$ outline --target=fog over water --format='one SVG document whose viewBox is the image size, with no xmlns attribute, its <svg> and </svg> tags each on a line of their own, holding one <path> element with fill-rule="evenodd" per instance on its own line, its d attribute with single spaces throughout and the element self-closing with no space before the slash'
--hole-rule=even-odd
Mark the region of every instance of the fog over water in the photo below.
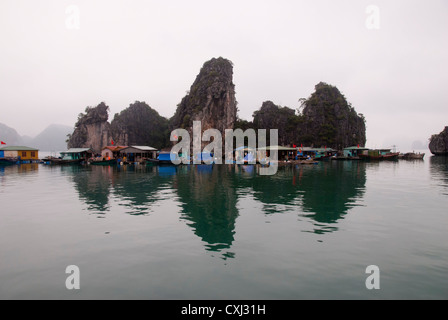
<svg viewBox="0 0 448 320">
<path fill-rule="evenodd" d="M 367 147 L 389 147 L 396 144 L 400 149 L 411 149 L 413 141 L 426 146 L 428 137 L 443 130 L 448 118 L 448 91 L 444 89 L 448 79 L 446 58 L 448 54 L 446 38 L 448 5 L 446 1 L 312 1 L 226 1 L 225 5 L 216 1 L 131 1 L 104 0 L 94 1 L 5 0 L 0 3 L 0 122 L 16 129 L 20 135 L 35 136 L 51 123 L 73 126 L 80 112 L 103 101 L 110 106 L 110 118 L 137 100 L 146 102 L 163 116 L 172 117 L 177 105 L 189 89 L 204 62 L 214 57 L 224 57 L 234 62 L 234 77 L 240 118 L 251 120 L 253 112 L 261 107 L 263 101 L 270 100 L 279 105 L 299 108 L 299 99 L 309 97 L 320 80 L 336 86 L 359 113 L 367 118 Z"/>
</svg>

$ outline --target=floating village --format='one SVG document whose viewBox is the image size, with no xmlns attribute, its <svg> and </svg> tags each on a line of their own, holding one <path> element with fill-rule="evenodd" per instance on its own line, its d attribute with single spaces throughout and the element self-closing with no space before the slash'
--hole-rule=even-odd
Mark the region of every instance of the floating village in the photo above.
<svg viewBox="0 0 448 320">
<path fill-rule="evenodd" d="M 395 161 L 400 159 L 411 160 L 423 160 L 425 153 L 401 153 L 391 149 L 371 149 L 359 146 L 348 147 L 341 150 L 335 150 L 331 148 L 321 148 L 289 146 L 271 146 L 255 149 L 244 146 L 233 150 L 232 160 L 217 159 L 213 153 L 198 153 L 192 157 L 179 153 L 174 153 L 169 150 L 158 150 L 150 146 L 105 146 L 100 153 L 95 153 L 89 148 L 73 148 L 60 152 L 60 156 L 48 156 L 43 158 L 39 158 L 39 150 L 31 147 L 21 146 L 7 146 L 0 149 L 0 165 L 10 165 L 32 163 L 40 163 L 46 165 L 100 165 L 104 166 L 125 165 L 175 165 L 175 160 L 179 160 L 183 165 L 192 165 L 198 163 L 212 165 L 218 163 L 256 165 L 254 164 L 268 165 L 274 160 L 270 158 L 272 152 L 277 152 L 277 163 L 283 165 L 294 164 L 317 164 L 321 161 L 376 161 L 391 160 Z"/>
<path fill-rule="evenodd" d="M 175 114 L 169 119 L 160 116 L 157 111 L 144 102 L 137 101 L 116 115 L 109 124 L 109 108 L 103 101 L 97 107 L 87 107 L 84 113 L 79 114 L 73 133 L 67 135 L 67 145 L 68 150 L 56 153 L 52 156 L 40 156 L 37 148 L 22 146 L 10 146 L 1 140 L 0 157 L 0 165 L 10 165 L 26 163 L 41 163 L 45 165 L 64 165 L 73 164 L 110 166 L 121 165 L 160 165 L 229 164 L 268 165 L 275 162 L 281 165 L 294 165 L 317 164 L 322 161 L 377 161 L 422 160 L 426 154 L 413 152 L 407 153 L 397 152 L 396 147 L 377 149 L 366 148 L 366 128 L 364 115 L 357 112 L 336 87 L 323 82 L 318 83 L 308 99 L 300 99 L 301 104 L 298 110 L 277 105 L 270 101 L 265 101 L 259 110 L 255 111 L 251 122 L 239 119 L 233 79 L 233 63 L 229 60 L 219 57 L 205 62 L 189 91 L 178 105 Z M 173 128 L 185 129 L 194 127 L 196 121 L 206 128 L 216 128 L 220 133 L 230 128 L 247 132 L 248 129 L 265 130 L 277 128 L 278 138 L 273 146 L 253 148 L 243 145 L 246 142 L 237 142 L 238 146 L 226 149 L 225 159 L 220 159 L 221 153 L 214 149 L 216 154 L 197 151 L 184 153 L 179 152 L 173 153 L 171 143 L 167 140 L 168 134 Z M 435 155 L 448 155 L 448 127 L 438 135 L 433 135 L 430 140 L 429 149 Z"/>
</svg>

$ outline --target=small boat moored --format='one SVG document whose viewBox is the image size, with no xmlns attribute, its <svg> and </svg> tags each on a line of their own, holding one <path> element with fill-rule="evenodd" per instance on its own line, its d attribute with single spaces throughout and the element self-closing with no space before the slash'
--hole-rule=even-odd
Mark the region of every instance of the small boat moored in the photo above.
<svg viewBox="0 0 448 320">
<path fill-rule="evenodd" d="M 109 159 L 105 160 L 91 160 L 89 163 L 89 164 L 94 165 L 100 165 L 104 166 L 111 165 L 115 165 L 117 164 L 117 160 L 115 159 Z"/>
<path fill-rule="evenodd" d="M 421 153 L 409 152 L 404 154 L 400 157 L 403 159 L 410 160 L 423 160 L 425 153 Z"/>
<path fill-rule="evenodd" d="M 0 165 L 4 166 L 8 165 L 12 165 L 17 163 L 18 161 L 18 159 L 14 158 L 0 158 Z"/>
</svg>

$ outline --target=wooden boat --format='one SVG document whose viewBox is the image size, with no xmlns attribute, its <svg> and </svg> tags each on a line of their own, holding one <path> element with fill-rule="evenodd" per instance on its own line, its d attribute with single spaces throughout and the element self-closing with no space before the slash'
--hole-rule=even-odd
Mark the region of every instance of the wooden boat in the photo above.
<svg viewBox="0 0 448 320">
<path fill-rule="evenodd" d="M 359 154 L 359 157 L 364 160 L 382 161 L 383 160 L 397 160 L 399 157 L 400 153 L 398 152 L 391 152 L 390 149 L 377 149 L 373 150 L 370 150 L 366 153 Z"/>
<path fill-rule="evenodd" d="M 387 160 L 397 160 L 399 156 L 399 153 L 388 153 L 390 154 L 386 154 L 380 155 L 382 154 L 376 155 L 360 155 L 361 159 L 366 160 L 372 160 L 376 161 Z"/>
<path fill-rule="evenodd" d="M 172 161 L 171 160 L 171 153 L 169 152 L 162 152 L 158 155 L 157 159 L 147 159 L 149 160 L 148 163 L 150 163 L 160 165 L 174 165 Z M 175 154 L 172 155 L 178 159 L 179 159 L 177 155 Z"/>
<path fill-rule="evenodd" d="M 319 163 L 316 159 L 310 158 L 312 159 L 297 160 L 293 160 L 286 162 L 287 165 L 289 163 L 294 164 L 319 164 Z M 285 162 L 279 162 L 279 164 L 281 164 Z"/>
<path fill-rule="evenodd" d="M 299 160 L 298 163 L 301 164 L 318 164 L 319 162 L 315 159 L 308 159 L 306 160 Z"/>
<path fill-rule="evenodd" d="M 74 164 L 78 164 L 82 162 L 84 160 L 82 159 L 65 159 L 50 157 L 43 159 L 44 162 L 48 162 L 53 165 L 57 165 Z"/>
<path fill-rule="evenodd" d="M 408 152 L 410 153 L 405 153 L 402 157 L 403 159 L 410 160 L 422 160 L 424 158 L 425 154 L 426 153 L 420 153 Z"/>
<path fill-rule="evenodd" d="M 148 159 L 147 158 L 146 163 L 147 166 L 158 165 L 160 161 L 157 159 Z"/>
<path fill-rule="evenodd" d="M 117 164 L 117 160 L 113 159 L 109 159 L 111 160 L 93 160 L 89 162 L 92 165 L 101 165 L 105 166 L 110 165 L 115 165 Z"/>
<path fill-rule="evenodd" d="M 12 165 L 16 163 L 17 163 L 18 160 L 14 158 L 0 158 L 0 165 L 4 165 L 2 166 L 8 165 Z"/>
<path fill-rule="evenodd" d="M 334 156 L 330 158 L 332 159 L 331 160 L 339 161 L 352 160 L 361 160 L 361 157 L 357 156 L 353 157 L 339 156 Z"/>
</svg>

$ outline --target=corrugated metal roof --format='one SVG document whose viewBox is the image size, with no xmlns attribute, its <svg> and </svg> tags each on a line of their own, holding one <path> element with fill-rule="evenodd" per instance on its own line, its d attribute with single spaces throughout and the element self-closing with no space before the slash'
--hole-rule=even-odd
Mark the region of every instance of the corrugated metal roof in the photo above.
<svg viewBox="0 0 448 320">
<path fill-rule="evenodd" d="M 66 151 L 60 153 L 62 154 L 75 153 L 80 153 L 89 151 L 92 152 L 90 149 L 91 148 L 72 148 Z"/>
<path fill-rule="evenodd" d="M 2 151 L 39 151 L 38 149 L 24 146 L 9 146 L 1 148 L 0 149 Z"/>
<path fill-rule="evenodd" d="M 149 146 L 130 146 L 133 148 L 138 149 L 144 151 L 157 151 L 157 149 Z"/>
<path fill-rule="evenodd" d="M 360 147 L 352 146 L 354 147 L 349 147 L 343 149 L 345 150 L 367 150 L 370 148 Z"/>
<path fill-rule="evenodd" d="M 103 147 L 102 150 L 108 149 L 109 150 L 114 151 L 118 151 L 129 147 L 127 146 L 105 146 L 107 147 Z"/>
</svg>

